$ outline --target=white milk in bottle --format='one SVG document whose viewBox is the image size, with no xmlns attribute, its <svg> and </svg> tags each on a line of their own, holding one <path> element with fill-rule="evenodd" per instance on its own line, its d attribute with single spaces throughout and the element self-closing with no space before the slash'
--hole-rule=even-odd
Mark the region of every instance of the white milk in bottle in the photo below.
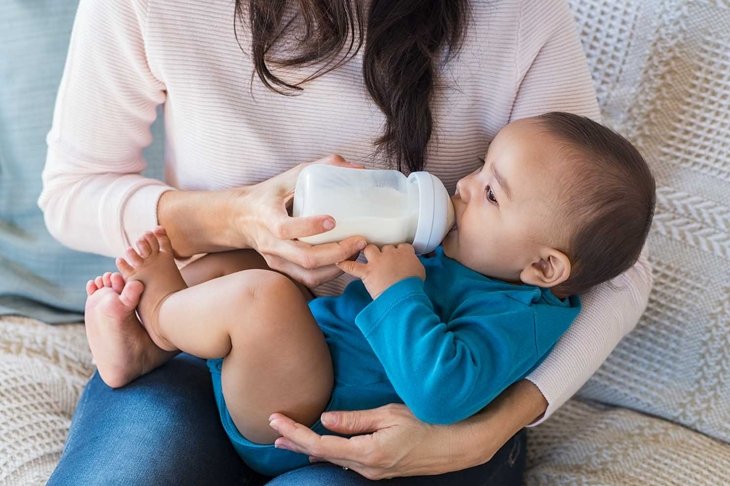
<svg viewBox="0 0 730 486">
<path fill-rule="evenodd" d="M 364 237 L 368 242 L 381 246 L 386 244 L 411 243 L 419 254 L 430 252 L 438 245 L 453 224 L 454 218 L 453 206 L 445 188 L 439 179 L 426 172 L 414 172 L 407 177 L 395 170 L 376 170 L 358 169 L 318 164 L 313 164 L 304 168 L 298 178 L 295 189 L 293 209 L 293 216 L 331 215 L 335 220 L 336 226 L 332 230 L 299 240 L 312 244 L 317 244 L 337 241 L 356 235 Z"/>
</svg>

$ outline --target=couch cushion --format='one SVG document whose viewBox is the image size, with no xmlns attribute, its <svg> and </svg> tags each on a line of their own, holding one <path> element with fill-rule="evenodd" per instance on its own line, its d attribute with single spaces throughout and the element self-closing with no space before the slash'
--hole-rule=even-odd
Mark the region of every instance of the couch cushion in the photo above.
<svg viewBox="0 0 730 486">
<path fill-rule="evenodd" d="M 530 485 L 561 485 L 565 484 L 638 486 L 653 485 L 713 485 L 730 484 L 730 445 L 665 420 L 621 408 L 616 408 L 572 399 L 548 420 L 528 433 L 528 462 L 525 484 Z"/>
<path fill-rule="evenodd" d="M 673 420 L 717 438 L 730 442 L 730 28 L 730 7 L 722 2 L 696 2 L 688 0 L 653 1 L 571 0 L 578 21 L 606 122 L 634 141 L 650 163 L 657 181 L 657 210 L 649 240 L 655 280 L 647 311 L 634 331 L 623 340 L 605 364 L 580 392 L 579 396 L 626 407 Z"/>
<path fill-rule="evenodd" d="M 41 212 L 36 203 L 41 189 L 41 173 L 45 160 L 46 146 L 45 137 L 50 128 L 56 92 L 60 81 L 77 1 L 73 0 L 44 1 L 4 0 L 0 5 L 0 150 L 0 314 L 16 313 L 34 316 L 48 322 L 67 322 L 79 319 L 85 297 L 84 286 L 87 279 L 114 267 L 111 259 L 76 252 L 63 247 L 47 233 Z M 160 174 L 161 161 L 160 124 L 155 127 L 157 143 L 147 151 L 147 159 L 158 163 L 151 164 L 150 175 Z"/>
<path fill-rule="evenodd" d="M 549 420 L 529 432 L 527 484 L 614 484 L 618 485 L 675 484 L 730 484 L 730 446 L 670 422 L 628 410 L 571 400 Z M 82 389 L 94 369 L 82 326 L 70 324 L 51 327 L 29 318 L 5 317 L 0 320 L 0 410 L 0 484 L 45 485 L 61 454 L 73 411 Z"/>
</svg>

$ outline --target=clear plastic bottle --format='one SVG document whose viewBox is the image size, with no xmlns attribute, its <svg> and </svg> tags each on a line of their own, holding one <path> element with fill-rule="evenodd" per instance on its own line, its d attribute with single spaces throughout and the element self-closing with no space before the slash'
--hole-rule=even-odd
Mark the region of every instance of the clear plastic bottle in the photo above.
<svg viewBox="0 0 730 486">
<path fill-rule="evenodd" d="M 327 214 L 335 218 L 336 226 L 331 231 L 299 239 L 310 244 L 333 242 L 355 235 L 362 236 L 369 242 L 380 246 L 386 244 L 411 243 L 418 254 L 427 253 L 435 249 L 454 223 L 454 209 L 447 191 L 438 178 L 426 172 L 413 172 L 408 177 L 395 170 L 369 170 L 314 164 L 304 168 L 298 178 L 295 189 L 293 209 L 293 216 L 307 216 Z"/>
</svg>

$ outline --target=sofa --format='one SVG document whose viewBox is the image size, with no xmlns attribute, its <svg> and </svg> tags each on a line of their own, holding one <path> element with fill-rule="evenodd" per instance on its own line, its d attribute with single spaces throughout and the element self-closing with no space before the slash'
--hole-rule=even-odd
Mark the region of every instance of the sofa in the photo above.
<svg viewBox="0 0 730 486">
<path fill-rule="evenodd" d="M 655 281 L 647 310 L 634 331 L 627 336 L 587 384 L 547 422 L 528 431 L 529 448 L 526 485 L 730 485 L 730 177 L 730 3 L 718 0 L 570 0 L 595 82 L 604 122 L 634 141 L 650 163 L 657 179 L 657 209 L 649 241 Z M 112 267 L 110 259 L 79 254 L 60 246 L 47 233 L 35 201 L 39 193 L 47 133 L 77 0 L 6 0 L 0 4 L 0 354 L 0 484 L 42 484 L 47 480 L 61 453 L 76 402 L 94 368 L 82 325 L 83 285 L 87 277 Z M 146 155 L 154 163 L 150 173 L 159 175 L 162 140 L 157 126 L 156 142 Z"/>
</svg>

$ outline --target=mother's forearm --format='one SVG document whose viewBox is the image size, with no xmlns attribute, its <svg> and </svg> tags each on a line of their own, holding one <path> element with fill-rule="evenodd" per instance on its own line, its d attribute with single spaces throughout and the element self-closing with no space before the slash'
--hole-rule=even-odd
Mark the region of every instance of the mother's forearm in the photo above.
<svg viewBox="0 0 730 486">
<path fill-rule="evenodd" d="M 651 268 L 644 254 L 636 264 L 611 282 L 600 284 L 581 296 L 583 307 L 578 317 L 540 365 L 526 377 L 536 384 L 550 403 L 544 417 L 547 418 L 579 389 L 596 371 L 625 334 L 634 328 L 647 304 L 648 298 L 652 283 Z"/>
<path fill-rule="evenodd" d="M 388 405 L 370 410 L 327 412 L 322 416 L 322 423 L 334 433 L 353 436 L 348 438 L 331 435 L 320 436 L 308 426 L 299 424 L 280 414 L 273 414 L 271 426 L 283 436 L 275 444 L 280 447 L 348 467 L 371 479 L 442 474 L 478 466 L 490 460 L 516 433 L 543 414 L 548 404 L 538 389 L 530 382 L 523 380 L 512 385 L 481 411 L 468 419 L 452 425 L 429 425 L 419 421 L 405 405 Z"/>
<path fill-rule="evenodd" d="M 468 462 L 464 467 L 472 467 L 489 461 L 494 455 L 511 437 L 544 414 L 548 404 L 545 398 L 537 387 L 532 383 L 526 380 L 522 380 L 509 387 L 504 391 L 482 411 L 466 420 L 452 426 L 455 430 L 455 435 L 465 442 L 462 452 Z"/>
<path fill-rule="evenodd" d="M 168 191 L 160 197 L 157 208 L 158 223 L 166 229 L 178 257 L 186 257 L 199 253 L 216 252 L 250 247 L 242 236 L 233 207 L 239 193 L 244 193 L 243 188 L 216 191 Z"/>
</svg>

